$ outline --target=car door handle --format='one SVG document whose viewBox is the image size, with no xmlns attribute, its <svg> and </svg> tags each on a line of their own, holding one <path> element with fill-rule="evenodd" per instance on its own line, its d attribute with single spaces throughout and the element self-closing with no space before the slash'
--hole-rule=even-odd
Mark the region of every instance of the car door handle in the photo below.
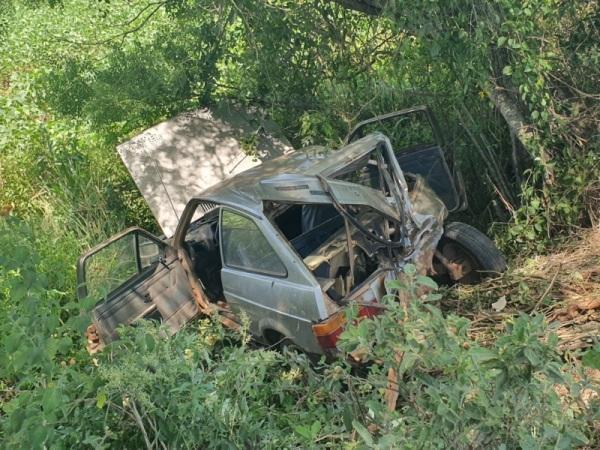
<svg viewBox="0 0 600 450">
<path fill-rule="evenodd" d="M 170 268 L 166 261 L 166 258 L 162 256 L 160 256 L 158 260 L 158 261 L 164 268 L 169 269 L 171 269 Z"/>
</svg>

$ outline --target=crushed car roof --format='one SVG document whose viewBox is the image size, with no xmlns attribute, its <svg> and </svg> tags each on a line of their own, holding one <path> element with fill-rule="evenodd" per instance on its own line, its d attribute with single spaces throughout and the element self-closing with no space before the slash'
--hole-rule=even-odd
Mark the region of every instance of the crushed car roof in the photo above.
<svg viewBox="0 0 600 450">
<path fill-rule="evenodd" d="M 329 203 L 330 201 L 324 192 L 318 176 L 328 177 L 367 155 L 379 145 L 388 140 L 382 133 L 373 133 L 338 150 L 329 150 L 324 147 L 313 146 L 266 161 L 262 164 L 244 171 L 207 189 L 195 198 L 197 200 L 237 206 L 254 213 L 259 213 L 262 209 L 262 202 L 267 200 L 292 202 L 296 200 L 304 202 Z"/>
</svg>

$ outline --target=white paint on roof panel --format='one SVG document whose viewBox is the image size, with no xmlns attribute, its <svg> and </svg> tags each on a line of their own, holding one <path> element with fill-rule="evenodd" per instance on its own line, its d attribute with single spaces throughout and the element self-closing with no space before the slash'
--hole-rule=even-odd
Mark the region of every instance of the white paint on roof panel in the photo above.
<svg viewBox="0 0 600 450">
<path fill-rule="evenodd" d="M 212 110 L 204 109 L 183 113 L 170 120 L 156 125 L 116 148 L 166 236 L 170 237 L 174 234 L 179 218 L 188 200 L 215 184 L 247 169 L 258 165 L 262 161 L 294 150 L 274 124 L 259 117 L 227 105 L 222 105 Z M 255 156 L 247 155 L 243 147 L 254 149 Z"/>
</svg>

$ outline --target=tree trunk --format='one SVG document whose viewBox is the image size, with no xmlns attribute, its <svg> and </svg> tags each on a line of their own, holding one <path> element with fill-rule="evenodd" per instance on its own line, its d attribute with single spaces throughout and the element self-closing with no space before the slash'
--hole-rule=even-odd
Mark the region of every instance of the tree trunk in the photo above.
<svg viewBox="0 0 600 450">
<path fill-rule="evenodd" d="M 506 122 L 510 130 L 520 142 L 526 145 L 529 140 L 533 137 L 533 131 L 531 126 L 524 118 L 517 103 L 508 95 L 504 89 L 494 84 L 493 86 L 489 91 L 489 98 L 496 107 Z"/>
<path fill-rule="evenodd" d="M 535 137 L 534 128 L 524 117 L 518 105 L 507 93 L 505 89 L 492 83 L 492 88 L 488 91 L 489 97 L 492 102 L 496 107 L 506 122 L 512 135 L 527 149 L 532 149 L 532 141 Z M 553 170 L 546 164 L 551 160 L 550 156 L 544 148 L 539 148 L 539 155 L 545 170 L 545 183 L 552 184 L 554 180 L 554 175 Z"/>
</svg>

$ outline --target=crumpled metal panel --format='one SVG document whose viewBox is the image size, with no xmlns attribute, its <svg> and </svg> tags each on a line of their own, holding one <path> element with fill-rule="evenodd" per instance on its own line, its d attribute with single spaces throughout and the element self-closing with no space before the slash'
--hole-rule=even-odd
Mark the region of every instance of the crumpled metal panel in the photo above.
<svg viewBox="0 0 600 450">
<path fill-rule="evenodd" d="M 418 272 L 425 274 L 430 270 L 436 247 L 443 234 L 443 225 L 448 213 L 443 201 L 437 196 L 422 177 L 417 177 L 417 180 L 409 195 L 412 217 L 416 226 L 411 233 L 411 240 L 414 250 L 410 256 L 411 262 L 416 265 Z"/>
</svg>

